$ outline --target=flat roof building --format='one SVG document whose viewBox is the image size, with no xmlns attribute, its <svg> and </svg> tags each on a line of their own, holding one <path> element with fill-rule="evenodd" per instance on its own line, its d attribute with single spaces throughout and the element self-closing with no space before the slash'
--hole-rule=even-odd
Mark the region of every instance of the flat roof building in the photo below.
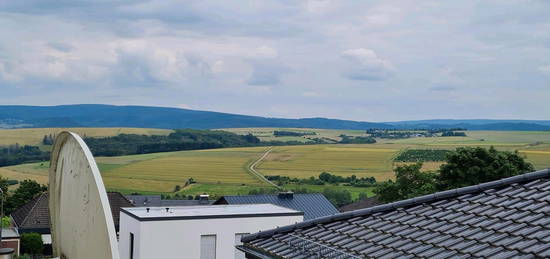
<svg viewBox="0 0 550 259">
<path fill-rule="evenodd" d="M 303 221 L 303 212 L 290 209 L 270 204 L 250 204 L 245 205 L 193 206 L 169 207 L 145 207 L 123 208 L 120 215 L 119 250 L 122 259 L 169 258 L 196 258 L 205 259 L 244 258 L 244 254 L 234 247 L 240 244 L 241 237 L 247 234 Z"/>
</svg>

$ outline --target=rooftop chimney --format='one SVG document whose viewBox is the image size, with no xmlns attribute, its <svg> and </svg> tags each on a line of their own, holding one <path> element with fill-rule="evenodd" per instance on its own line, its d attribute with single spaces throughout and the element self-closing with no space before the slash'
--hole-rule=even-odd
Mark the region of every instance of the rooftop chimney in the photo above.
<svg viewBox="0 0 550 259">
<path fill-rule="evenodd" d="M 290 191 L 286 192 L 279 192 L 278 197 L 280 199 L 293 199 L 293 195 L 294 193 Z"/>
<path fill-rule="evenodd" d="M 209 195 L 205 193 L 204 193 L 200 195 L 199 196 L 199 203 L 202 204 L 209 204 Z"/>
</svg>

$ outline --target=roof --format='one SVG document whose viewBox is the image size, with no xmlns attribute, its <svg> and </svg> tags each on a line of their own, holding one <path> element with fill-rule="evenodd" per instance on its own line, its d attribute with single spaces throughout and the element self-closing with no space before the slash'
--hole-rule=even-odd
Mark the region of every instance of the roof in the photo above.
<svg viewBox="0 0 550 259">
<path fill-rule="evenodd" d="M 215 200 L 208 200 L 204 201 L 200 200 L 173 200 L 171 199 L 167 200 L 161 199 L 161 195 L 126 195 L 125 197 L 136 207 L 147 207 L 147 206 L 151 207 L 166 206 L 190 206 L 199 205 L 212 204 Z"/>
<path fill-rule="evenodd" d="M 337 209 L 341 212 L 345 212 L 350 211 L 367 208 L 372 207 L 383 204 L 383 202 L 379 201 L 377 197 L 375 196 L 376 197 L 371 197 L 357 201 L 353 203 L 340 207 Z"/>
<path fill-rule="evenodd" d="M 1 235 L 2 239 L 16 239 L 20 238 L 20 236 L 16 228 L 2 228 L 1 231 L 2 231 Z"/>
<path fill-rule="evenodd" d="M 32 232 L 45 233 L 49 233 L 50 226 L 49 221 L 48 197 L 47 193 L 43 193 L 33 199 L 11 213 L 11 217 L 13 218 L 15 225 L 19 228 L 22 233 L 24 229 L 28 229 Z"/>
<path fill-rule="evenodd" d="M 338 211 L 326 197 L 321 194 L 315 193 L 313 194 L 294 194 L 290 196 L 288 195 L 275 194 L 257 195 L 231 196 L 224 196 L 213 203 L 214 205 L 221 204 L 254 204 L 269 203 L 288 208 L 304 212 L 304 220 L 308 220 L 338 213 Z"/>
<path fill-rule="evenodd" d="M 195 206 L 165 207 L 153 207 L 149 208 L 143 207 L 126 208 L 122 209 L 122 212 L 140 221 L 178 220 L 212 218 L 231 218 L 254 217 L 287 216 L 299 216 L 303 215 L 303 212 L 298 211 L 270 204 L 255 204 L 251 205 L 234 205 L 204 206 Z"/>
<path fill-rule="evenodd" d="M 550 169 L 539 171 L 473 186 L 441 192 L 416 198 L 360 210 L 352 211 L 262 232 L 243 237 L 244 246 L 240 248 L 261 258 L 275 256 L 287 258 L 307 258 L 319 253 L 326 257 L 354 258 L 371 257 L 391 258 L 396 257 L 458 258 L 473 257 L 505 258 L 514 257 L 550 257 Z"/>
<path fill-rule="evenodd" d="M 50 223 L 48 197 L 48 193 L 43 193 L 16 210 L 11 214 L 15 224 L 21 233 L 30 232 L 35 232 L 43 234 L 47 234 L 50 233 Z M 115 226 L 118 229 L 120 213 L 120 207 L 134 207 L 124 196 L 117 192 L 107 192 L 108 197 Z"/>
</svg>

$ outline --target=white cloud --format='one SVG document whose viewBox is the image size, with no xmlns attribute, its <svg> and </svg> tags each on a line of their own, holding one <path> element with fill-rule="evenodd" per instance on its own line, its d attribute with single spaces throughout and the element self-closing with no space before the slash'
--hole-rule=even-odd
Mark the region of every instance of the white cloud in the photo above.
<svg viewBox="0 0 550 259">
<path fill-rule="evenodd" d="M 374 25 L 382 25 L 382 26 L 391 24 L 399 22 L 401 19 L 401 10 L 398 6 L 394 6 L 388 5 L 386 6 L 382 6 L 376 7 L 369 9 L 366 16 L 365 15 L 365 20 L 367 24 Z"/>
<path fill-rule="evenodd" d="M 345 72 L 345 76 L 350 79 L 357 80 L 381 80 L 385 79 L 390 76 L 395 69 L 392 63 L 388 60 L 379 57 L 373 50 L 364 48 L 357 49 L 350 49 L 343 52 L 341 55 L 352 63 L 348 67 L 348 71 Z"/>
<path fill-rule="evenodd" d="M 252 57 L 257 58 L 275 58 L 279 55 L 278 54 L 277 50 L 271 47 L 267 46 L 264 46 L 266 45 L 258 47 L 253 53 L 252 51 Z"/>
<path fill-rule="evenodd" d="M 544 65 L 546 66 L 542 66 L 538 67 L 538 71 L 539 71 L 544 74 L 550 76 L 550 65 Z"/>
<path fill-rule="evenodd" d="M 546 15 L 550 7 L 545 1 L 452 1 L 426 0 L 358 1 L 309 0 L 301 3 L 278 1 L 231 2 L 206 0 L 181 2 L 176 0 L 114 1 L 70 1 L 52 0 L 45 4 L 38 0 L 0 1 L 0 84 L 2 104 L 61 104 L 57 96 L 70 96 L 70 102 L 159 105 L 174 106 L 184 103 L 196 108 L 263 115 L 298 116 L 327 116 L 364 120 L 390 120 L 423 118 L 449 115 L 483 117 L 506 116 L 523 116 L 527 118 L 546 118 L 550 108 L 543 105 L 545 96 L 549 96 L 548 78 L 539 75 L 550 75 L 550 69 L 546 62 L 550 59 L 550 16 Z M 440 100 L 443 95 L 452 95 L 452 102 Z M 532 70 L 524 64 L 545 64 Z M 268 107 L 287 107 L 276 112 Z M 517 98 L 516 93 L 520 87 L 522 98 Z M 433 110 L 433 104 L 438 104 L 437 112 Z M 250 112 L 251 104 L 258 108 Z M 403 109 L 414 105 L 415 110 Z"/>
</svg>

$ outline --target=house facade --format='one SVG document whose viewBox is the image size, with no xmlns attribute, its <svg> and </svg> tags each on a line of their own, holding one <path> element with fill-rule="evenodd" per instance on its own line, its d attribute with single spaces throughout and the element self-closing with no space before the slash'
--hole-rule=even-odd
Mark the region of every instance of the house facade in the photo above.
<svg viewBox="0 0 550 259">
<path fill-rule="evenodd" d="M 250 205 L 189 206 L 173 207 L 146 207 L 122 208 L 120 217 L 119 250 L 121 259 L 174 258 L 205 259 L 223 259 L 244 258 L 244 254 L 234 247 L 239 244 L 242 236 L 262 230 L 292 224 L 303 221 L 303 212 L 269 204 L 254 204 Z"/>
</svg>

